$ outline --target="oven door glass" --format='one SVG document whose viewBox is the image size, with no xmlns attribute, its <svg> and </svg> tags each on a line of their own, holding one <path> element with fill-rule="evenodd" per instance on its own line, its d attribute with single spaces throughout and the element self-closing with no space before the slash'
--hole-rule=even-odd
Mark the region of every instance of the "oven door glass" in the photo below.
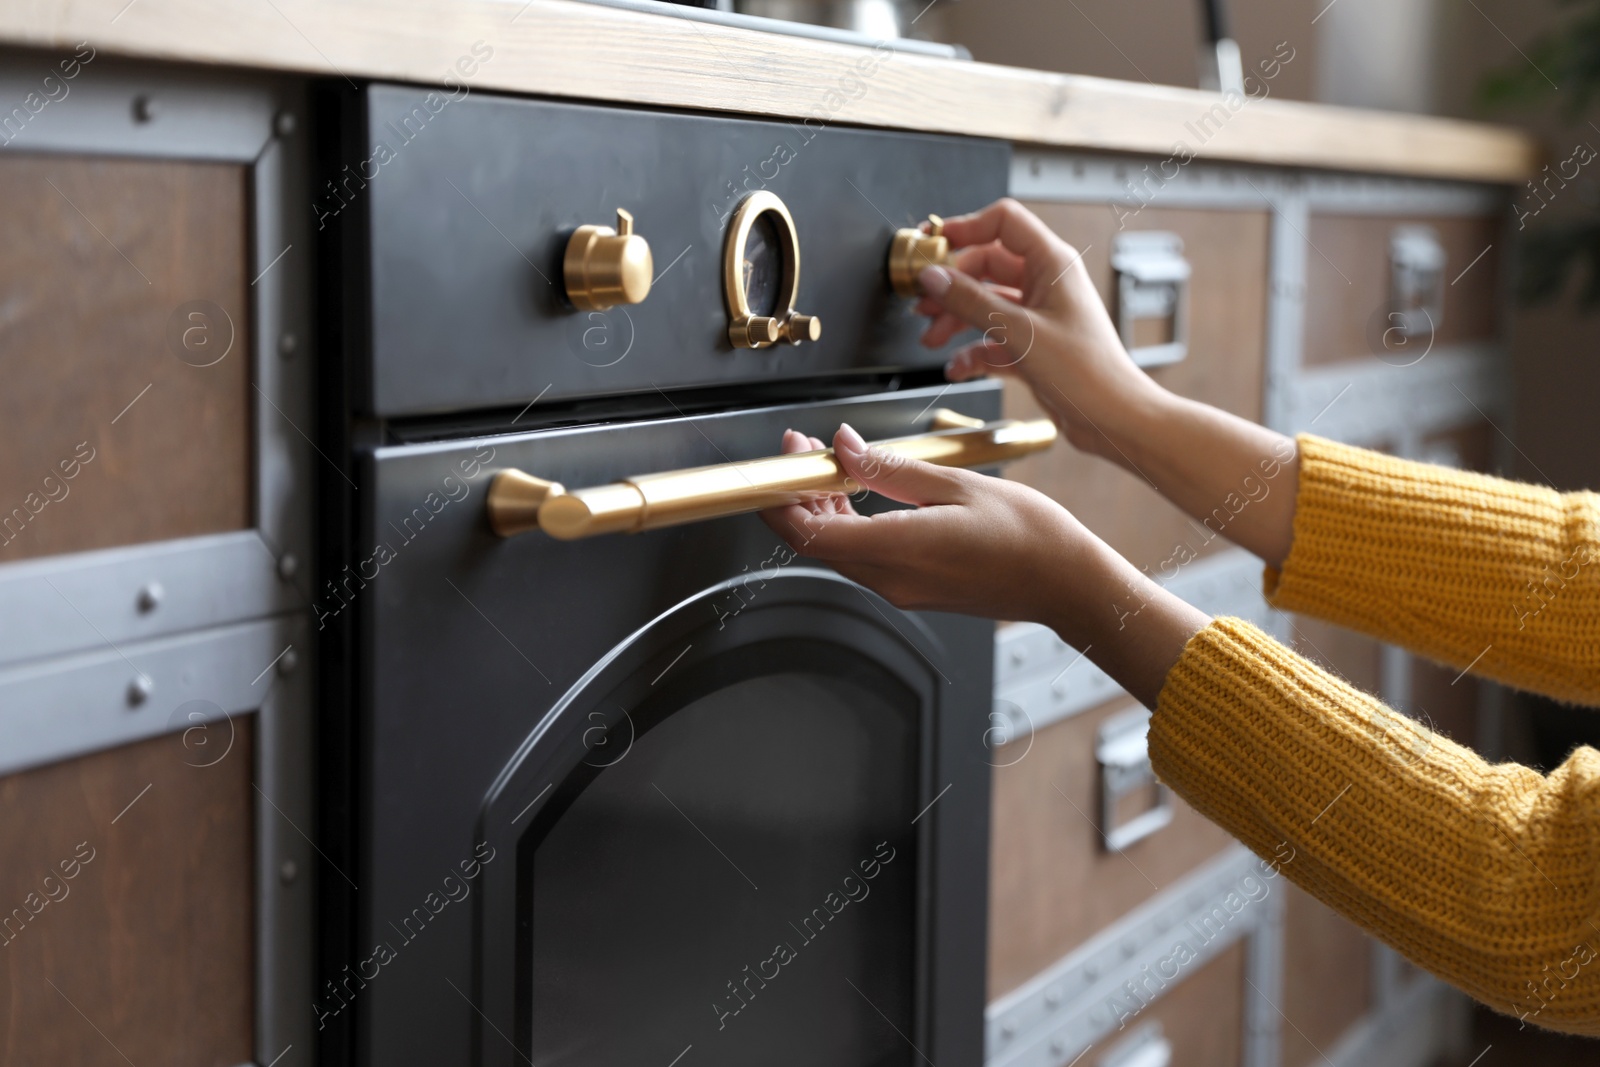
<svg viewBox="0 0 1600 1067">
<path fill-rule="evenodd" d="M 683 672 L 677 683 L 592 743 L 586 763 L 606 766 L 570 777 L 530 831 L 532 859 L 523 901 L 531 962 L 531 1059 L 538 1064 L 665 1064 L 690 1047 L 696 1065 L 909 1065 L 913 1024 L 916 856 L 912 824 L 917 794 L 919 697 L 876 665 L 833 644 L 794 641 L 747 647 Z"/>
</svg>

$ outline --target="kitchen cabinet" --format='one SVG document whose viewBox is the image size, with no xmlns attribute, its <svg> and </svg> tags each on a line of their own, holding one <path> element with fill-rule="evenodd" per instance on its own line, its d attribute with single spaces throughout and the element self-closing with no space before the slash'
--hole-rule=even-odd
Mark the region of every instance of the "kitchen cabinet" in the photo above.
<svg viewBox="0 0 1600 1067">
<path fill-rule="evenodd" d="M 71 75 L 54 55 L 6 52 L 0 62 L 0 95 L 25 102 L 42 85 L 52 101 L 4 128 L 0 196 L 10 208 L 0 249 L 0 363 L 7 376 L 0 411 L 0 836 L 0 1064 L 158 1062 L 176 1067 L 311 1062 L 311 923 L 316 853 L 311 844 L 311 694 L 315 650 L 309 636 L 313 430 L 303 101 L 296 86 L 259 77 L 126 63 L 84 48 Z"/>
</svg>

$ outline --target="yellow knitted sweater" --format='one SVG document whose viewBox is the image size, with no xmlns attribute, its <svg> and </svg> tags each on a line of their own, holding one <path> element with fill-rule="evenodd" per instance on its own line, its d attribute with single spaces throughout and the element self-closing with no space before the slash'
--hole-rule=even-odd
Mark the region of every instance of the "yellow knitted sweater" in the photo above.
<svg viewBox="0 0 1600 1067">
<path fill-rule="evenodd" d="M 1164 683 L 1149 734 L 1150 757 L 1161 779 L 1300 885 L 1430 971 L 1501 1011 L 1550 1028 L 1600 1035 L 1600 752 L 1583 746 L 1548 776 L 1514 764 L 1491 765 L 1467 749 L 1423 728 L 1292 652 L 1243 620 L 1222 618 L 1193 637 Z M 1322 617 L 1403 646 L 1445 664 L 1569 701 L 1600 706 L 1600 495 L 1553 490 L 1418 464 L 1303 435 L 1293 546 L 1281 573 L 1267 570 L 1266 591 L 1275 607 Z"/>
</svg>

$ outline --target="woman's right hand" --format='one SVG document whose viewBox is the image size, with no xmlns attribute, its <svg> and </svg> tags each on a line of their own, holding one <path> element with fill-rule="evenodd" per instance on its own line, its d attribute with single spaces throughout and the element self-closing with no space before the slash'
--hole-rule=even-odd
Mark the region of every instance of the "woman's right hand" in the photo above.
<svg viewBox="0 0 1600 1067">
<path fill-rule="evenodd" d="M 960 254 L 954 257 L 956 270 L 927 267 L 918 278 L 923 297 L 916 310 L 934 319 L 922 338 L 928 347 L 940 347 L 968 326 L 983 331 L 983 337 L 958 351 L 946 371 L 953 382 L 989 374 L 1013 375 L 1026 383 L 1075 448 L 1115 457 L 1116 438 L 1138 408 L 1158 398 L 1162 391 L 1132 362 L 1077 250 L 1053 233 L 1037 216 L 1009 197 L 972 214 L 945 220 L 943 232 Z"/>
<path fill-rule="evenodd" d="M 1285 561 L 1292 539 L 1299 466 L 1294 441 L 1235 415 L 1164 390 L 1132 362 L 1078 252 L 1014 199 L 1003 199 L 976 213 L 946 220 L 943 231 L 959 253 L 954 271 L 931 266 L 918 275 L 923 295 L 917 311 L 933 317 L 923 343 L 939 348 L 968 325 L 983 331 L 983 338 L 959 350 L 946 372 L 954 382 L 993 373 L 1021 378 L 1075 447 L 1106 458 L 1144 480 L 1195 519 L 1217 525 L 1224 535 L 1276 566 Z M 1247 510 L 1232 503 L 1246 497 L 1253 501 Z M 1214 523 L 1220 508 L 1227 521 Z"/>
</svg>

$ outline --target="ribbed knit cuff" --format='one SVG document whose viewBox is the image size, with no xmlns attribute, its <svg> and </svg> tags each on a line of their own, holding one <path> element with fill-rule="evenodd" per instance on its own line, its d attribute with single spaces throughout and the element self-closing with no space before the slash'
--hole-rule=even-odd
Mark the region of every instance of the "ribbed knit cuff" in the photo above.
<svg viewBox="0 0 1600 1067">
<path fill-rule="evenodd" d="M 1241 619 L 1218 618 L 1192 638 L 1165 680 L 1149 730 L 1149 754 L 1157 776 L 1196 809 L 1237 837 L 1265 860 L 1264 873 L 1281 873 L 1413 960 L 1501 1011 L 1573 1032 L 1600 1033 L 1600 754 L 1583 748 L 1548 778 L 1513 764 L 1491 766 L 1468 750 L 1422 727 L 1312 664 Z M 1560 967 L 1583 972 L 1537 994 L 1529 987 Z M 1576 945 L 1591 945 L 1596 955 L 1581 969 L 1573 963 Z"/>
<path fill-rule="evenodd" d="M 1554 490 L 1392 457 L 1303 434 L 1298 438 L 1300 469 L 1292 548 L 1281 572 L 1267 568 L 1263 590 L 1274 607 L 1319 617 L 1409 648 L 1429 658 L 1519 686 L 1577 702 L 1600 703 L 1600 498 L 1591 493 L 1560 494 Z"/>
</svg>

